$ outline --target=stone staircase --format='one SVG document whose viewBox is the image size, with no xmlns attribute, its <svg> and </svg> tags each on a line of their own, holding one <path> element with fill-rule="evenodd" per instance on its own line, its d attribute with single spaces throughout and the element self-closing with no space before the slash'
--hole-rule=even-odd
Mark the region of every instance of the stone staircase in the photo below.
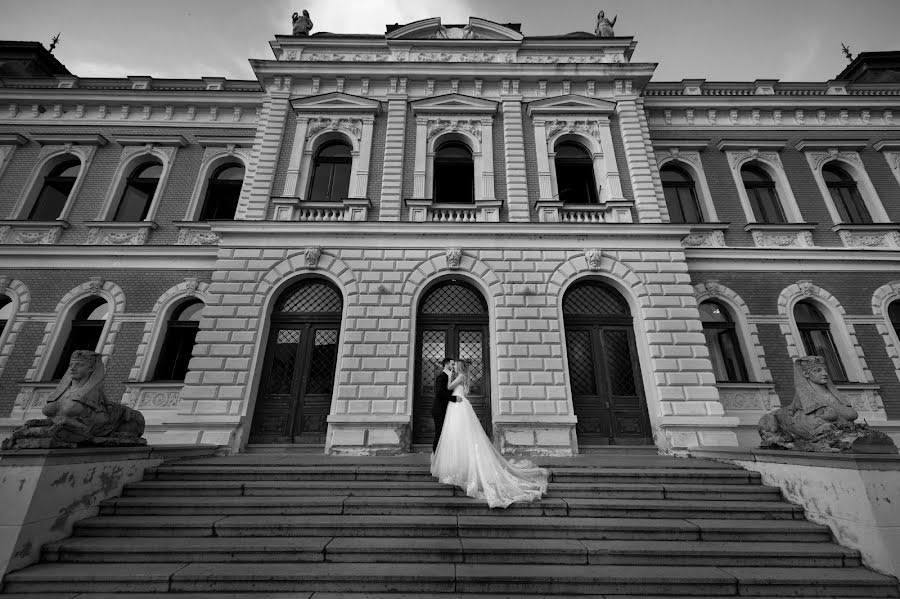
<svg viewBox="0 0 900 599">
<path fill-rule="evenodd" d="M 900 597 L 897 580 L 862 568 L 858 553 L 834 544 L 828 529 L 805 521 L 802 509 L 783 500 L 778 489 L 762 486 L 758 474 L 710 461 L 615 451 L 541 460 L 553 473 L 549 494 L 542 501 L 495 511 L 430 478 L 427 455 L 345 458 L 299 453 L 250 453 L 227 457 L 183 460 L 147 471 L 143 481 L 127 486 L 122 496 L 102 503 L 99 516 L 77 523 L 73 537 L 45 547 L 41 563 L 6 576 L 3 598 L 88 599 L 179 597 L 197 599 L 278 598 L 282 599 L 373 598 L 408 598 L 429 596 L 500 597 L 822 597 Z"/>
</svg>

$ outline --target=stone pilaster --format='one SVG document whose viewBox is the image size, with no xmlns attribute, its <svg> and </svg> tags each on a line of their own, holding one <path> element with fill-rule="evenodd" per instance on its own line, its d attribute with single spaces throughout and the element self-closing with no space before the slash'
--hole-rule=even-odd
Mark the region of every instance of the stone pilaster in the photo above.
<svg viewBox="0 0 900 599">
<path fill-rule="evenodd" d="M 526 173 L 521 100 L 513 100 L 505 99 L 502 103 L 503 123 L 508 213 L 510 222 L 529 222 L 530 214 Z"/>
<path fill-rule="evenodd" d="M 640 114 L 644 110 L 638 107 L 634 98 L 617 100 L 616 109 L 619 120 L 620 132 L 625 150 L 625 154 L 631 180 L 638 223 L 661 223 L 662 219 L 659 202 L 652 174 L 650 156 L 645 135 L 650 135 L 641 127 Z"/>
<path fill-rule="evenodd" d="M 380 221 L 399 221 L 401 212 L 403 173 L 407 104 L 405 97 L 388 99 L 387 126 L 384 151 L 380 213 Z"/>
<path fill-rule="evenodd" d="M 646 111 L 644 109 L 644 102 L 643 98 L 639 98 L 636 102 L 636 107 L 647 154 L 655 191 L 657 196 L 657 201 L 663 222 L 670 222 L 670 218 L 667 205 L 664 199 L 664 194 L 658 165 L 652 143 Z"/>
<path fill-rule="evenodd" d="M 263 103 L 249 166 L 235 216 L 235 220 L 264 220 L 272 190 L 276 166 L 279 156 L 289 102 L 288 101 L 290 86 L 289 77 L 286 84 L 278 84 L 278 91 L 271 91 Z"/>
</svg>

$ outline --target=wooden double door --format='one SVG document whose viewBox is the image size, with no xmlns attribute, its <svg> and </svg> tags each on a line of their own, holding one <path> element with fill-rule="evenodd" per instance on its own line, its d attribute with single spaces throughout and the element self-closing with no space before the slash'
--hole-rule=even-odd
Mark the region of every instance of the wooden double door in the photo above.
<svg viewBox="0 0 900 599">
<path fill-rule="evenodd" d="M 441 362 L 446 357 L 467 361 L 469 365 L 470 383 L 468 398 L 486 433 L 490 436 L 492 431 L 490 401 L 489 336 L 487 307 L 480 293 L 468 285 L 453 281 L 431 288 L 420 303 L 417 320 L 412 443 L 431 444 L 435 434 L 432 411 L 436 393 L 435 380 L 442 370 Z"/>
<path fill-rule="evenodd" d="M 617 291 L 602 283 L 589 282 L 573 288 L 566 295 L 563 305 L 569 376 L 575 413 L 577 420 L 576 431 L 579 445 L 646 444 L 653 443 L 630 312 L 626 302 Z"/>
<path fill-rule="evenodd" d="M 249 442 L 278 444 L 291 443 L 324 445 L 327 428 L 327 419 L 331 408 L 340 326 L 340 296 L 330 283 L 315 279 L 290 289 L 278 304 L 272 319 Z"/>
</svg>

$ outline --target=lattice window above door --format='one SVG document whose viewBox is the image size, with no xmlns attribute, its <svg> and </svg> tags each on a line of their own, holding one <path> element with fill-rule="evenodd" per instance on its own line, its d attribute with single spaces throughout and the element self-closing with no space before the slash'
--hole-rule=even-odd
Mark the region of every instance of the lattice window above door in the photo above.
<svg viewBox="0 0 900 599">
<path fill-rule="evenodd" d="M 340 293 L 329 283 L 319 280 L 310 280 L 302 282 L 284 293 L 276 306 L 276 312 L 311 313 L 341 312 L 342 307 L 342 299 Z"/>
<path fill-rule="evenodd" d="M 589 282 L 573 286 L 566 294 L 563 301 L 563 314 L 580 315 L 603 315 L 630 316 L 630 309 L 623 297 L 618 292 L 607 285 L 597 282 Z"/>
<path fill-rule="evenodd" d="M 456 284 L 445 284 L 432 289 L 421 303 L 420 314 L 483 314 L 487 313 L 487 307 L 482 297 L 475 291 L 467 286 Z"/>
</svg>

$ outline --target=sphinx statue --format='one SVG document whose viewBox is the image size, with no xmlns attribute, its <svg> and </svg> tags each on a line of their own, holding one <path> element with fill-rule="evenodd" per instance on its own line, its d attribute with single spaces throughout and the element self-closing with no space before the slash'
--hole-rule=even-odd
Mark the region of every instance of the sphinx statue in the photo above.
<svg viewBox="0 0 900 599">
<path fill-rule="evenodd" d="M 897 449 L 890 437 L 883 432 L 871 430 L 866 423 L 856 423 L 858 413 L 847 398 L 837 390 L 829 375 L 823 358 L 819 356 L 807 356 L 794 360 L 795 391 L 791 404 L 763 416 L 759 422 L 758 429 L 762 442 L 760 447 L 822 452 L 897 453 Z"/>
<path fill-rule="evenodd" d="M 143 415 L 138 411 L 107 398 L 103 388 L 105 369 L 99 354 L 91 351 L 77 350 L 71 356 L 69 368 L 49 398 L 42 411 L 46 418 L 29 420 L 2 443 L 2 449 L 30 449 L 73 448 L 83 446 L 144 446 L 147 442 L 142 437 L 145 425 Z"/>
</svg>

